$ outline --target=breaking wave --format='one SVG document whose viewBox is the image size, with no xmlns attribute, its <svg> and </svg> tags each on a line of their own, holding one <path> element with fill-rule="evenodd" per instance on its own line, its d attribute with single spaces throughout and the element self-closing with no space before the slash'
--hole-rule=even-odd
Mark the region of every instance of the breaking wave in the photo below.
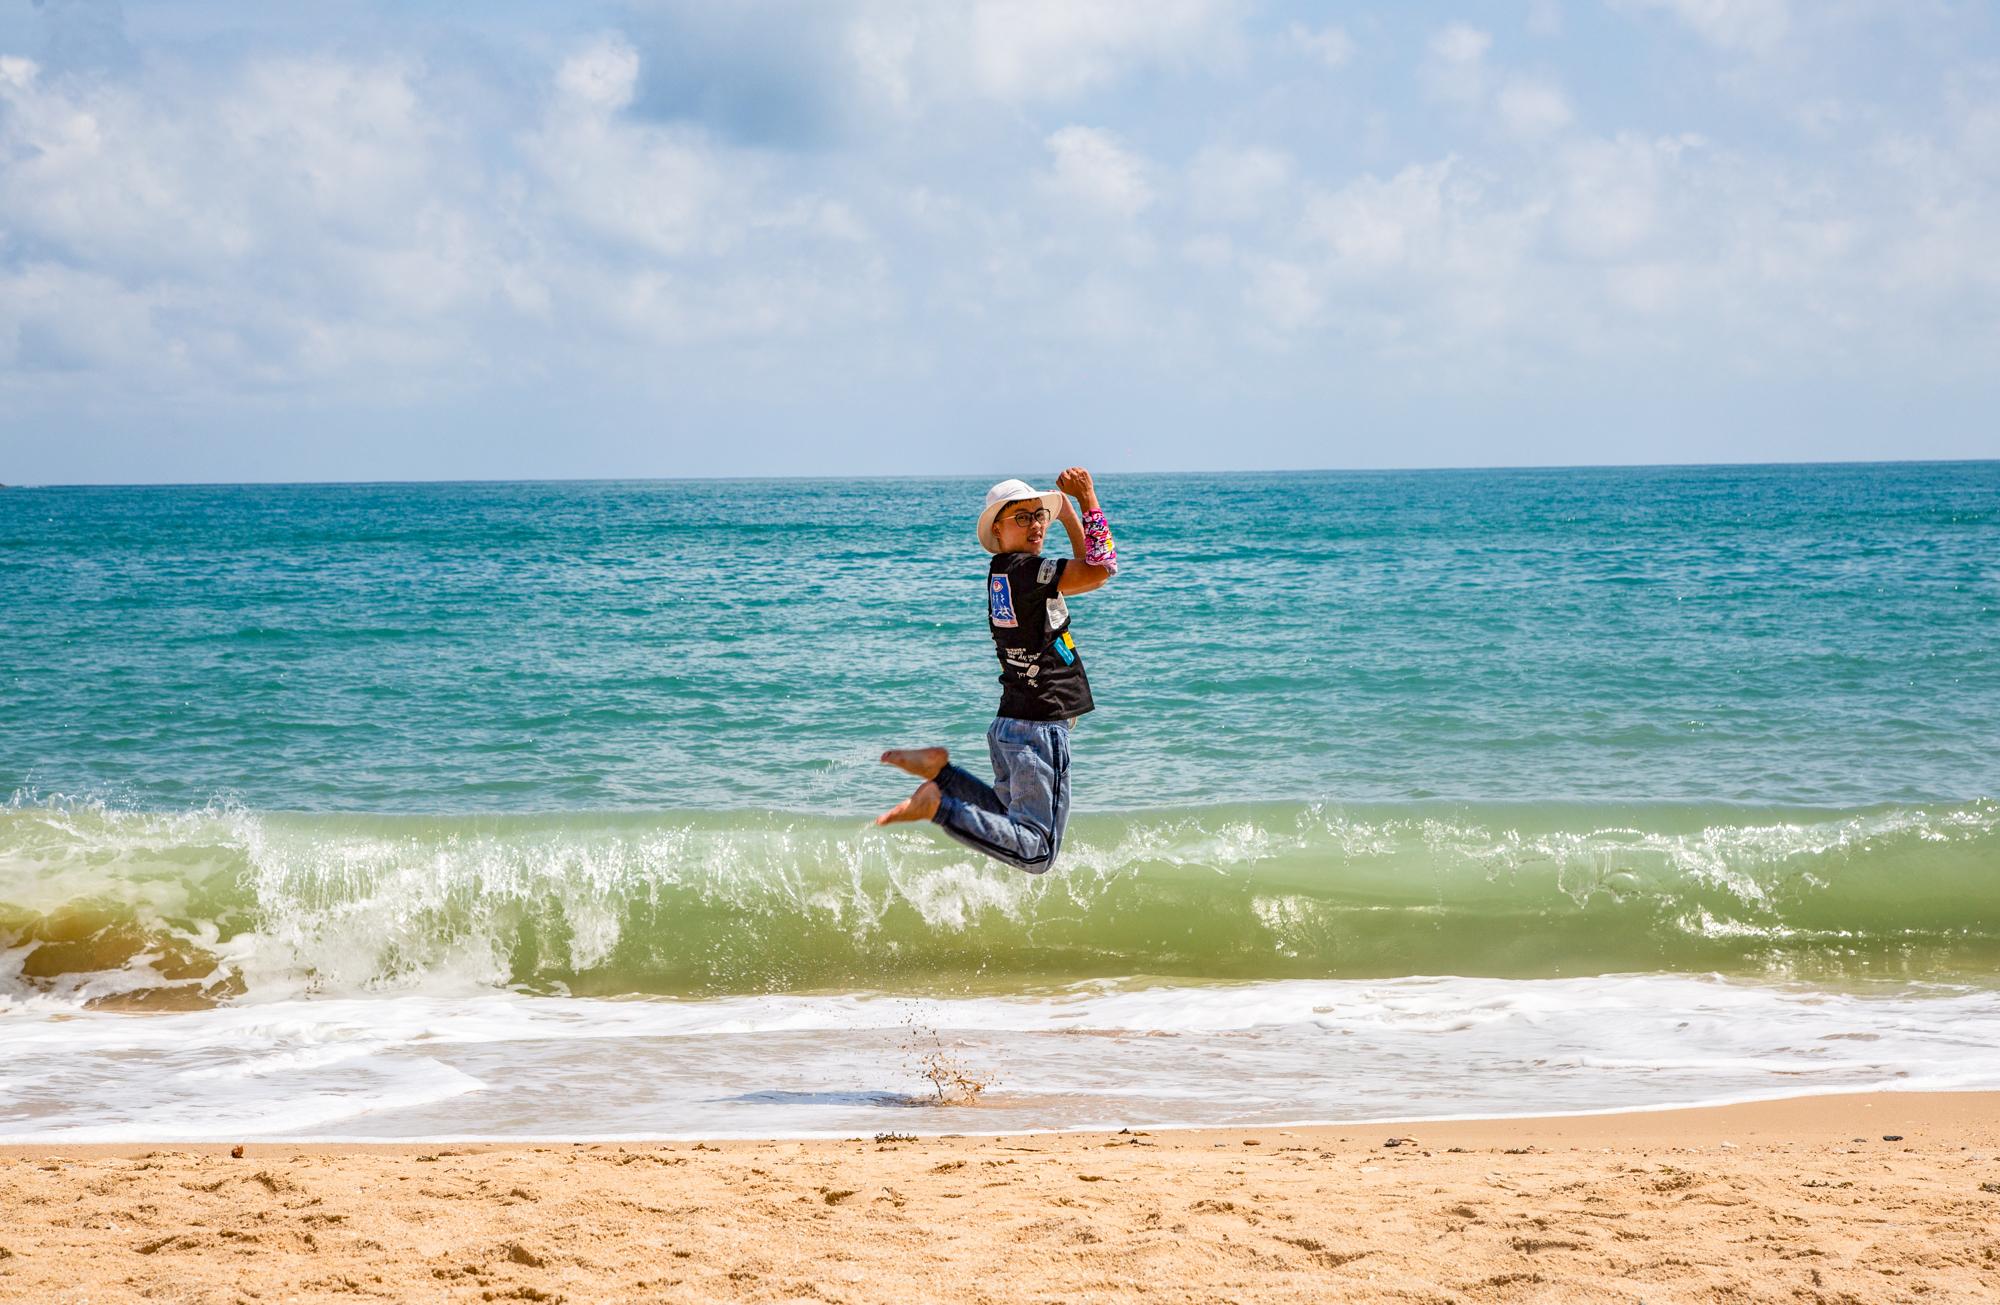
<svg viewBox="0 0 2000 1305">
<path fill-rule="evenodd" d="M 224 806 L 166 814 L 55 800 L 0 807 L 0 1001 L 181 1008 L 254 997 L 504 987 L 552 995 L 688 995 L 853 989 L 1001 993 L 1113 975 L 1215 980 L 1451 975 L 1537 977 L 1633 972 L 1716 972 L 1787 978 L 1978 979 L 2000 975 L 2000 802 L 1830 810 L 1724 807 L 1262 805 L 1078 816 L 1060 864 L 1042 879 L 977 860 L 926 827 L 884 833 L 841 818 L 751 813 L 582 813 L 431 817 L 262 813 Z"/>
</svg>

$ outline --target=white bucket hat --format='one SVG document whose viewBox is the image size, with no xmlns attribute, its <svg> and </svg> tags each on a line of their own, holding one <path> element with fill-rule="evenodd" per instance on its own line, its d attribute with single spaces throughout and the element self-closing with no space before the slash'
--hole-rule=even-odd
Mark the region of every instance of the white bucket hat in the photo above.
<svg viewBox="0 0 2000 1305">
<path fill-rule="evenodd" d="M 1039 498 L 1051 515 L 1052 520 L 1059 518 L 1066 499 L 1062 491 L 1040 491 L 1017 479 L 1008 479 L 993 485 L 986 493 L 985 506 L 978 520 L 977 535 L 980 543 L 991 553 L 1000 552 L 996 529 L 998 517 L 1003 508 L 1014 502 Z"/>
</svg>

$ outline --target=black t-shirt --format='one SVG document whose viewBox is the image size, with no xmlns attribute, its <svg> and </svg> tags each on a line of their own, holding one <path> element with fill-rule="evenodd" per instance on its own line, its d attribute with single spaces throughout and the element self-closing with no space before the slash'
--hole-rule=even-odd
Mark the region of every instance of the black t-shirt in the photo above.
<svg viewBox="0 0 2000 1305">
<path fill-rule="evenodd" d="M 988 581 L 989 626 L 1001 665 L 1000 681 L 1003 687 L 998 715 L 1030 720 L 1063 720 L 1094 709 L 1082 660 L 1068 629 L 1069 615 L 1058 585 L 1069 561 L 1016 551 L 997 555 L 991 559 Z"/>
</svg>

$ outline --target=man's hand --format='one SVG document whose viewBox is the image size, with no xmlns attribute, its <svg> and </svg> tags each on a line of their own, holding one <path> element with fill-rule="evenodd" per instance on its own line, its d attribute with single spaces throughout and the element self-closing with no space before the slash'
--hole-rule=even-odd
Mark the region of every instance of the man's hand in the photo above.
<svg viewBox="0 0 2000 1305">
<path fill-rule="evenodd" d="M 1057 486 L 1064 493 L 1075 497 L 1084 511 L 1093 510 L 1099 507 L 1091 474 L 1082 466 L 1072 466 L 1062 471 L 1057 478 Z"/>
</svg>

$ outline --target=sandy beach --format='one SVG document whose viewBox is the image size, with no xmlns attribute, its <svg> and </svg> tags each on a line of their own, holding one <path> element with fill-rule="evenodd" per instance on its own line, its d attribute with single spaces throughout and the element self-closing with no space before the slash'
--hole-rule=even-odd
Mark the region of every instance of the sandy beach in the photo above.
<svg viewBox="0 0 2000 1305">
<path fill-rule="evenodd" d="M 2000 1093 L 1925 1093 L 1822 1097 L 1701 1110 L 1528 1120 L 1229 1131 L 504 1146 L 244 1146 L 15 1147 L 0 1153 L 0 1299 L 31 1301 L 451 1300 L 876 1301 L 1989 1301 L 2000 1297 Z"/>
</svg>

